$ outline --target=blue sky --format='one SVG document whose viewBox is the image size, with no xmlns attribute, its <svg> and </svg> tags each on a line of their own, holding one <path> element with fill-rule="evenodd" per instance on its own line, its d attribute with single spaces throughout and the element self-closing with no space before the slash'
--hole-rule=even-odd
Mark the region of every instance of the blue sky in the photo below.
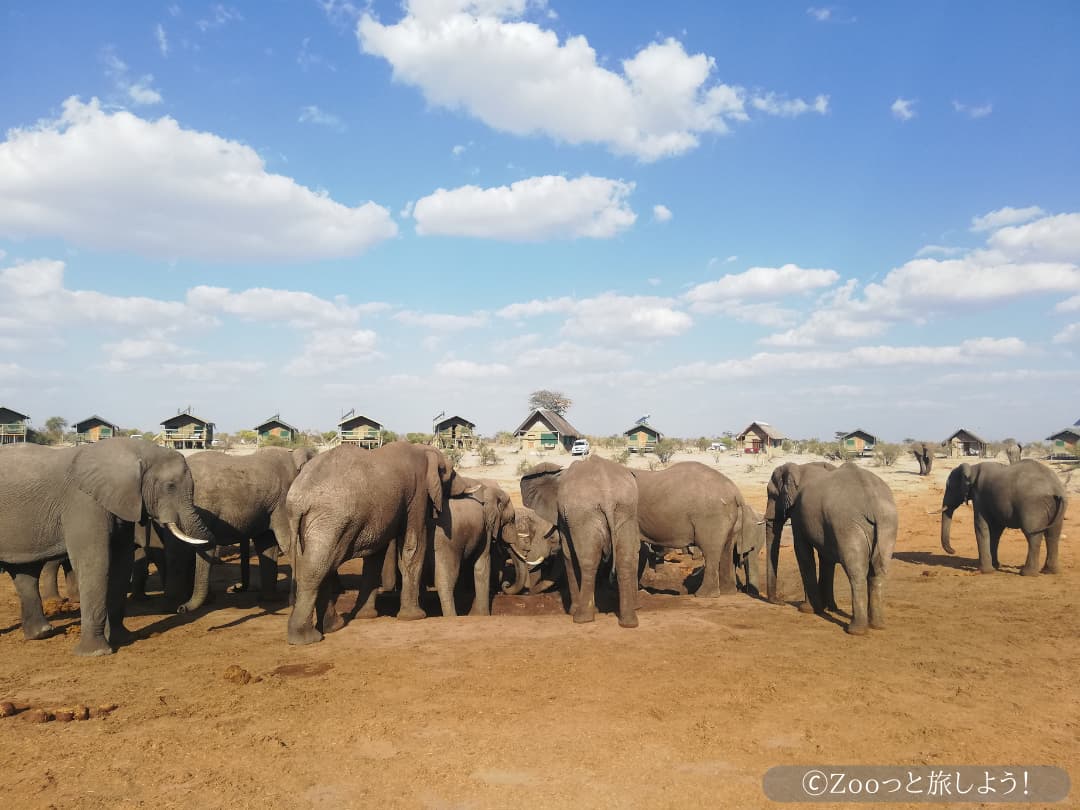
<svg viewBox="0 0 1080 810">
<path fill-rule="evenodd" d="M 144 430 L 188 405 L 226 431 L 249 427 L 274 412 L 304 428 L 328 429 L 351 407 L 399 431 L 424 430 L 439 411 L 467 416 L 485 433 L 516 427 L 534 388 L 560 388 L 573 398 L 570 420 L 589 434 L 618 433 L 644 413 L 669 435 L 714 435 L 766 419 L 791 436 L 823 436 L 859 426 L 889 438 L 943 438 L 961 425 L 987 436 L 1039 439 L 1080 416 L 1076 351 L 1080 336 L 1080 11 L 1073 2 L 851 4 L 460 0 L 277 2 L 4 5 L 0 15 L 0 403 L 44 420 L 99 415 Z"/>
</svg>

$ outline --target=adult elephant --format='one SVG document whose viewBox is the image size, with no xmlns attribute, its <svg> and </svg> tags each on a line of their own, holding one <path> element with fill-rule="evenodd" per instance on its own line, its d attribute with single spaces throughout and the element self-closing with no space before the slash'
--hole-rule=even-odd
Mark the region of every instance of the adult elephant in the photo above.
<svg viewBox="0 0 1080 810">
<path fill-rule="evenodd" d="M 197 555 L 194 564 L 194 578 L 190 598 L 177 609 L 181 613 L 198 609 L 206 602 L 209 592 L 211 565 L 218 560 L 223 546 L 240 544 L 241 591 L 250 587 L 250 544 L 252 540 L 259 559 L 259 598 L 268 602 L 277 598 L 278 549 L 290 532 L 286 510 L 286 496 L 293 481 L 302 467 L 317 454 L 313 448 L 290 449 L 269 447 L 247 455 L 230 455 L 217 451 L 206 451 L 190 455 L 187 459 L 194 481 L 196 507 L 216 538 L 217 545 L 206 555 Z M 165 543 L 168 569 L 177 571 L 190 569 L 190 554 L 181 544 L 172 542 L 167 529 L 156 527 Z"/>
<path fill-rule="evenodd" d="M 38 639 L 52 631 L 43 614 L 38 581 L 44 562 L 69 556 L 80 585 L 81 635 L 74 652 L 80 655 L 105 655 L 124 638 L 123 617 L 132 567 L 135 524 L 151 519 L 169 526 L 179 540 L 194 544 L 208 543 L 213 537 L 194 508 L 192 475 L 182 455 L 140 439 L 116 438 L 108 441 L 59 450 L 32 445 L 5 448 L 0 454 L 0 564 L 11 574 L 20 599 L 24 637 Z"/>
<path fill-rule="evenodd" d="M 571 613 L 576 624 L 595 620 L 595 592 L 598 567 L 602 559 L 609 559 L 618 582 L 619 600 L 618 614 L 620 627 L 636 627 L 638 623 L 636 612 L 640 542 L 638 527 L 638 488 L 633 476 L 625 467 L 595 455 L 572 464 L 564 470 L 551 463 L 543 463 L 528 470 L 521 480 L 522 502 L 545 520 L 558 526 L 571 600 Z"/>
<path fill-rule="evenodd" d="M 782 532 L 788 517 L 786 505 L 781 502 L 782 486 L 788 480 L 796 488 L 812 477 L 835 471 L 837 467 L 829 462 L 811 462 L 806 464 L 786 463 L 774 469 L 767 487 L 767 506 L 765 516 L 765 529 L 768 543 L 766 581 L 768 602 L 783 604 L 783 600 L 778 591 L 777 573 Z M 821 602 L 827 609 L 836 610 L 833 589 L 835 567 L 833 563 L 819 559 L 821 571 L 816 588 Z"/>
<path fill-rule="evenodd" d="M 913 448 L 912 452 L 916 459 L 919 465 L 919 476 L 928 476 L 932 468 L 934 456 L 934 452 L 927 443 L 923 442 Z"/>
<path fill-rule="evenodd" d="M 457 476 L 445 454 L 433 447 L 394 442 L 371 451 L 344 444 L 322 454 L 303 466 L 286 498 L 289 528 L 282 551 L 292 554 L 295 598 L 288 626 L 288 641 L 292 644 L 307 644 L 321 640 L 324 633 L 336 631 L 344 624 L 334 605 L 337 569 L 349 558 L 365 557 L 362 578 L 367 595 L 362 600 L 361 614 L 373 615 L 375 594 L 379 591 L 387 545 L 399 538 L 402 591 L 398 619 L 420 619 L 426 615 L 419 604 L 419 590 L 429 532 L 435 519 L 447 508 L 447 498 L 475 493 L 477 485 Z"/>
<path fill-rule="evenodd" d="M 546 520 L 529 507 L 518 507 L 515 511 L 515 532 L 508 544 L 514 563 L 515 581 L 502 583 L 502 591 L 510 595 L 516 595 L 527 589 L 531 593 L 539 593 L 549 590 L 563 579 L 565 570 L 561 555 L 561 539 L 556 525 Z"/>
<path fill-rule="evenodd" d="M 1007 466 L 996 462 L 984 462 L 974 465 L 962 463 L 949 474 L 942 503 L 941 544 L 949 555 L 956 553 L 950 542 L 951 521 L 955 509 L 969 501 L 972 505 L 981 572 L 990 573 L 999 567 L 998 548 L 1001 535 L 1006 528 L 1020 529 L 1028 540 L 1027 560 L 1019 573 L 1028 576 L 1039 574 L 1040 543 L 1045 536 L 1047 552 L 1043 573 L 1060 573 L 1059 542 L 1067 506 L 1067 499 L 1063 486 L 1055 473 L 1038 461 L 1028 459 Z"/>
<path fill-rule="evenodd" d="M 496 540 L 511 545 L 516 534 L 516 513 L 508 494 L 493 481 L 481 481 L 475 493 L 451 498 L 435 520 L 429 541 L 429 551 L 432 555 L 434 564 L 434 578 L 444 616 L 457 616 L 454 595 L 463 563 L 471 563 L 474 586 L 474 596 L 469 616 L 490 615 L 492 547 Z"/>
<path fill-rule="evenodd" d="M 1022 445 L 1014 439 L 1009 438 L 1005 442 L 1005 451 L 1009 464 L 1016 464 L 1021 460 L 1022 452 Z"/>
<path fill-rule="evenodd" d="M 678 462 L 664 471 L 630 470 L 638 489 L 638 523 L 642 540 L 654 547 L 680 549 L 695 545 L 701 550 L 705 563 L 704 578 L 695 595 L 703 598 L 737 592 L 733 561 L 738 538 L 743 529 L 742 512 L 744 502 L 740 492 L 733 482 L 721 473 L 700 462 Z"/>
<path fill-rule="evenodd" d="M 761 573 L 760 552 L 766 545 L 766 534 L 765 519 L 748 504 L 744 503 L 742 509 L 742 528 L 737 534 L 733 560 L 736 575 L 741 570 L 743 574 L 743 591 L 754 596 L 761 595 Z"/>
<path fill-rule="evenodd" d="M 845 463 L 835 471 L 813 475 L 798 482 L 790 470 L 782 476 L 776 509 L 776 521 L 784 514 L 791 519 L 795 551 L 806 598 L 799 608 L 803 612 L 823 613 L 826 608 L 819 591 L 814 558 L 815 550 L 822 560 L 840 564 L 848 576 L 852 594 L 852 618 L 846 629 L 852 635 L 864 635 L 868 628 L 883 629 L 885 624 L 884 597 L 887 570 L 896 542 L 898 527 L 897 511 L 892 492 L 881 478 L 851 463 Z"/>
</svg>

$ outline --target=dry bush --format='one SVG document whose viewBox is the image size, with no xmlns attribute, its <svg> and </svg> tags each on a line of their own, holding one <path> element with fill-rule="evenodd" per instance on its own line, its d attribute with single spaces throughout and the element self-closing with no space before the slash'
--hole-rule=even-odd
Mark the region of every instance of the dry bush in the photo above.
<svg viewBox="0 0 1080 810">
<path fill-rule="evenodd" d="M 902 446 L 898 444 L 884 443 L 878 442 L 874 448 L 874 459 L 879 466 L 892 466 L 900 455 L 903 450 Z"/>
<path fill-rule="evenodd" d="M 502 460 L 493 448 L 487 445 L 481 445 L 478 449 L 481 466 L 494 466 L 500 464 Z"/>
<path fill-rule="evenodd" d="M 678 443 L 674 440 L 665 438 L 657 442 L 654 449 L 654 453 L 662 464 L 668 463 L 678 448 Z"/>
<path fill-rule="evenodd" d="M 614 456 L 612 460 L 619 464 L 626 465 L 629 461 L 631 455 L 629 449 L 625 449 Z"/>
</svg>

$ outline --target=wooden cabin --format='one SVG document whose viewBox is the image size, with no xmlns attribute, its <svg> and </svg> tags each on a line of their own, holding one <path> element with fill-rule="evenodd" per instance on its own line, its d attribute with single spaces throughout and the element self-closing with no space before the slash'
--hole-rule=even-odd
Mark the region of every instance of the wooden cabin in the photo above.
<svg viewBox="0 0 1080 810">
<path fill-rule="evenodd" d="M 26 441 L 29 416 L 15 411 L 9 408 L 0 406 L 0 444 L 21 443 Z"/>
<path fill-rule="evenodd" d="M 300 433 L 298 429 L 280 419 L 280 414 L 276 414 L 254 428 L 257 438 L 257 444 L 263 443 L 272 438 L 290 442 L 296 439 Z"/>
<path fill-rule="evenodd" d="M 470 450 L 476 445 L 475 424 L 457 415 L 438 421 L 434 427 L 434 445 L 441 449 L 455 449 Z"/>
<path fill-rule="evenodd" d="M 657 443 L 664 435 L 644 421 L 639 421 L 623 433 L 627 438 L 627 451 L 642 454 L 654 451 Z"/>
<path fill-rule="evenodd" d="M 767 453 L 780 448 L 785 437 L 782 433 L 768 423 L 759 421 L 754 421 L 735 437 L 736 441 L 743 443 L 745 453 L 752 454 Z"/>
<path fill-rule="evenodd" d="M 872 455 L 878 438 L 861 429 L 857 429 L 841 436 L 839 441 L 841 450 L 845 455 L 867 456 Z"/>
<path fill-rule="evenodd" d="M 337 444 L 353 444 L 364 448 L 373 449 L 382 445 L 382 425 L 374 420 L 364 415 L 349 411 L 338 424 L 338 431 Z"/>
<path fill-rule="evenodd" d="M 1047 441 L 1051 442 L 1051 449 L 1050 454 L 1051 458 L 1073 458 L 1077 456 L 1080 449 L 1080 428 L 1069 427 L 1047 437 Z"/>
<path fill-rule="evenodd" d="M 513 433 L 520 439 L 521 449 L 534 451 L 560 449 L 570 451 L 576 439 L 583 438 L 583 434 L 575 428 L 562 416 L 547 409 L 535 409 Z"/>
<path fill-rule="evenodd" d="M 76 444 L 97 442 L 102 439 L 111 438 L 120 434 L 120 429 L 114 424 L 107 421 L 96 415 L 75 423 L 74 428 Z"/>
<path fill-rule="evenodd" d="M 988 443 L 966 429 L 961 428 L 941 443 L 947 450 L 948 455 L 953 458 L 972 457 L 982 457 L 986 455 Z"/>
<path fill-rule="evenodd" d="M 213 440 L 214 424 L 193 414 L 190 408 L 179 412 L 174 416 L 161 422 L 163 429 L 158 436 L 158 441 L 165 446 L 174 449 L 209 449 Z"/>
</svg>

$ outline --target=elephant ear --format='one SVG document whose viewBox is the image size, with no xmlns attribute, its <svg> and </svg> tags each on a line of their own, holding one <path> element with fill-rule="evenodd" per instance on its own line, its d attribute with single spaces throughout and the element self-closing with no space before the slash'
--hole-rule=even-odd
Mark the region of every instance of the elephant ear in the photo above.
<svg viewBox="0 0 1080 810">
<path fill-rule="evenodd" d="M 290 453 L 296 470 L 298 471 L 309 461 L 316 456 L 316 452 L 311 448 L 301 447 L 295 449 Z"/>
<path fill-rule="evenodd" d="M 454 473 L 451 464 L 442 452 L 435 448 L 424 448 L 427 464 L 426 475 L 425 479 L 428 496 L 437 515 L 442 513 L 445 507 L 446 487 Z"/>
<path fill-rule="evenodd" d="M 134 453 L 120 450 L 120 445 L 111 446 L 103 444 L 87 446 L 77 450 L 68 474 L 79 490 L 90 496 L 104 509 L 124 521 L 137 523 L 142 520 L 144 509 L 142 486 L 145 466 L 141 457 Z"/>
<path fill-rule="evenodd" d="M 521 477 L 520 484 L 523 504 L 528 507 L 550 524 L 558 524 L 558 487 L 562 469 L 545 463 L 534 468 Z"/>
</svg>

